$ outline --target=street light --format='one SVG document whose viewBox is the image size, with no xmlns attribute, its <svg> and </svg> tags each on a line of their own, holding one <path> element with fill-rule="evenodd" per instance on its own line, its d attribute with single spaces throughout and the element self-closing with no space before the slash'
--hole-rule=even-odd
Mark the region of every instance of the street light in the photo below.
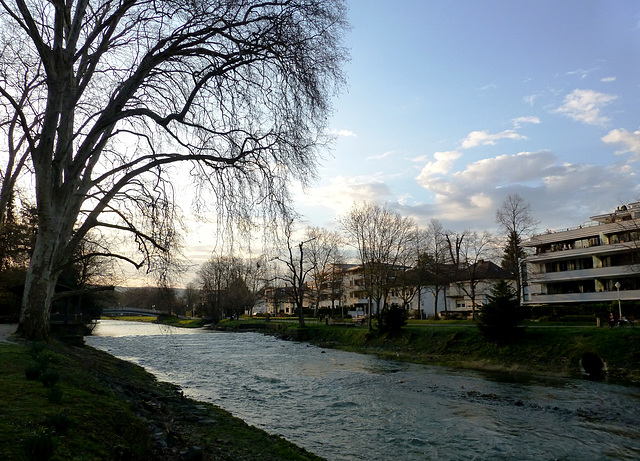
<svg viewBox="0 0 640 461">
<path fill-rule="evenodd" d="M 616 288 L 618 293 L 618 299 L 619 315 L 619 319 L 622 319 L 621 307 L 620 294 L 620 289 L 621 285 L 620 282 L 616 282 L 615 285 Z"/>
</svg>

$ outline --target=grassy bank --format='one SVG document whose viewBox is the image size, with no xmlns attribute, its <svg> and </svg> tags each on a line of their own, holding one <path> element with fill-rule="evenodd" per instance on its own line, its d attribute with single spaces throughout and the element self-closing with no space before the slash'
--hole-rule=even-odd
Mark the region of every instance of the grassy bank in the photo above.
<svg viewBox="0 0 640 461">
<path fill-rule="evenodd" d="M 321 346 L 363 353 L 371 353 L 382 357 L 418 363 L 444 365 L 456 367 L 561 376 L 580 376 L 579 360 L 585 352 L 595 353 L 607 363 L 609 377 L 634 382 L 640 382 L 640 328 L 602 328 L 578 326 L 528 326 L 521 340 L 509 345 L 501 345 L 485 340 L 477 328 L 468 323 L 416 324 L 405 326 L 399 334 L 380 334 L 376 331 L 369 331 L 366 327 L 309 325 L 302 330 L 293 324 L 271 323 L 268 327 L 270 332 L 291 339 L 308 341 Z M 243 321 L 225 323 L 224 328 L 230 329 L 241 328 Z"/>
<path fill-rule="evenodd" d="M 74 348 L 51 342 L 43 348 L 30 344 L 0 343 L 0 394 L 3 402 L 0 408 L 0 460 L 13 460 L 143 460 L 213 459 L 220 460 L 315 460 L 321 459 L 282 439 L 250 426 L 217 407 L 185 398 L 171 385 L 159 382 L 140 367 L 88 347 Z"/>
<path fill-rule="evenodd" d="M 131 321 L 149 323 L 159 323 L 172 326 L 184 328 L 200 328 L 204 326 L 206 322 L 205 320 L 200 318 L 186 319 L 168 315 L 163 315 L 159 317 L 153 316 L 102 316 L 101 319 L 110 320 Z"/>
</svg>

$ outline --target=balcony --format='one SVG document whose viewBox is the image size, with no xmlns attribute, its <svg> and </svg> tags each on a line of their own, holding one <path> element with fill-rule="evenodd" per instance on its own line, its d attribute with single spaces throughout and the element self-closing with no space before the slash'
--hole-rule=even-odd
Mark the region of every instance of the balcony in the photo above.
<svg viewBox="0 0 640 461">
<path fill-rule="evenodd" d="M 526 305 L 551 304 L 579 303 L 586 302 L 609 302 L 618 300 L 618 291 L 605 291 L 603 292 L 580 293 L 552 294 L 554 295 L 544 294 L 531 294 L 528 300 L 522 303 Z M 620 300 L 636 300 L 640 299 L 640 290 L 625 290 L 620 292 Z"/>
<path fill-rule="evenodd" d="M 601 278 L 627 277 L 635 275 L 640 276 L 640 264 L 628 266 L 622 266 L 604 267 L 579 270 L 570 270 L 558 272 L 540 273 L 528 273 L 528 281 L 531 283 L 547 283 L 568 281 L 577 280 L 585 280 Z"/>
<path fill-rule="evenodd" d="M 580 258 L 587 256 L 605 256 L 611 254 L 620 253 L 633 250 L 640 250 L 640 242 L 629 242 L 625 243 L 622 243 L 594 246 L 586 248 L 579 248 L 563 250 L 552 252 L 541 253 L 527 257 L 527 263 L 538 263 L 550 262 L 554 260 L 566 260 Z"/>
</svg>

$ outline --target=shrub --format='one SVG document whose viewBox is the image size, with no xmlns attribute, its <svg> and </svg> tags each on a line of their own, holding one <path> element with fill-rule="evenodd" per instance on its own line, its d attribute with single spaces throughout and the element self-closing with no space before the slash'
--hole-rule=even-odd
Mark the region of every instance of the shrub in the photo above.
<svg viewBox="0 0 640 461">
<path fill-rule="evenodd" d="M 26 438 L 24 442 L 25 456 L 27 460 L 40 461 L 45 461 L 51 459 L 55 450 L 55 440 L 52 431 L 42 426 L 37 433 Z"/>
<path fill-rule="evenodd" d="M 488 303 L 483 306 L 481 313 L 478 319 L 478 327 L 486 338 L 498 342 L 509 342 L 515 340 L 519 335 L 521 331 L 517 325 L 523 320 L 523 312 L 518 303 L 514 292 L 508 283 L 504 281 L 500 281 L 492 288 L 492 293 L 488 298 Z"/>
<path fill-rule="evenodd" d="M 71 419 L 66 411 L 63 410 L 56 413 L 46 416 L 44 420 L 43 425 L 53 430 L 56 434 L 61 435 L 65 435 L 71 423 Z"/>
<path fill-rule="evenodd" d="M 53 386 L 48 388 L 47 395 L 48 400 L 50 403 L 61 404 L 62 402 L 63 392 L 59 387 Z"/>
<path fill-rule="evenodd" d="M 36 380 L 40 379 L 41 376 L 44 370 L 44 369 L 41 364 L 37 363 L 36 363 L 29 366 L 25 369 L 25 376 L 27 380 Z"/>
<path fill-rule="evenodd" d="M 48 369 L 41 374 L 40 379 L 44 386 L 50 388 L 54 387 L 60 378 L 60 374 L 56 370 Z"/>
<path fill-rule="evenodd" d="M 30 353 L 32 357 L 35 360 L 37 360 L 39 355 L 45 350 L 46 344 L 42 342 L 33 342 L 31 345 L 30 349 Z"/>
<path fill-rule="evenodd" d="M 402 326 L 406 325 L 407 323 L 408 314 L 406 310 L 395 304 L 387 309 L 383 310 L 381 317 L 382 322 L 379 326 L 380 332 L 396 332 L 401 330 Z"/>
</svg>

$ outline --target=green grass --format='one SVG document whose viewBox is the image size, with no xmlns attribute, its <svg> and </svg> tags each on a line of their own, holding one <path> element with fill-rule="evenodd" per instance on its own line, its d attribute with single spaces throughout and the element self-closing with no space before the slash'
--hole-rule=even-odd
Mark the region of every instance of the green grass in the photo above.
<svg viewBox="0 0 640 461">
<path fill-rule="evenodd" d="M 107 320 L 111 320 L 132 321 L 139 322 L 152 323 L 157 321 L 157 316 L 102 316 L 101 319 Z"/>
<path fill-rule="evenodd" d="M 270 323 L 272 333 L 294 339 L 307 341 L 323 346 L 356 352 L 376 354 L 381 357 L 418 363 L 444 365 L 465 368 L 562 376 L 580 376 L 579 360 L 586 351 L 596 353 L 607 363 L 610 377 L 630 381 L 640 382 L 640 327 L 612 328 L 567 324 L 543 324 L 542 329 L 536 322 L 528 325 L 521 339 L 511 344 L 502 345 L 486 340 L 472 321 L 412 321 L 397 334 L 379 334 L 376 330 L 370 331 L 366 327 L 340 326 L 327 326 L 320 324 L 309 324 L 302 330 L 294 324 Z M 239 328 L 242 321 L 225 323 L 225 329 Z"/>
<path fill-rule="evenodd" d="M 180 453 L 193 446 L 202 447 L 204 459 L 229 460 L 315 460 L 319 458 L 282 439 L 250 426 L 215 406 L 183 398 L 172 385 L 159 382 L 140 367 L 91 348 L 70 348 L 57 343 L 49 343 L 43 353 L 46 357 L 46 369 L 55 370 L 60 376 L 55 388 L 62 391 L 61 403 L 50 403 L 47 397 L 47 390 L 39 380 L 26 380 L 25 369 L 34 363 L 29 344 L 0 343 L 0 393 L 2 400 L 0 407 L 0 460 L 25 460 L 25 446 L 33 449 L 53 439 L 53 460 L 101 460 L 122 459 L 151 460 L 180 459 Z M 149 421 L 167 430 L 167 437 L 175 446 L 164 450 L 155 442 L 148 425 Z M 50 428 L 55 420 L 60 433 L 53 432 Z M 69 426 L 64 432 L 61 428 L 66 421 Z M 38 454 L 38 461 L 47 459 Z"/>
<path fill-rule="evenodd" d="M 184 328 L 202 328 L 205 324 L 205 320 L 197 318 L 198 319 L 181 319 L 177 317 L 173 316 L 163 316 L 156 321 L 159 323 Z"/>
<path fill-rule="evenodd" d="M 157 323 L 173 326 L 187 328 L 199 328 L 205 325 L 205 319 L 183 319 L 173 316 L 164 315 L 160 317 L 152 316 L 102 316 L 101 319 L 110 320 L 132 321 L 136 322 Z"/>
</svg>

